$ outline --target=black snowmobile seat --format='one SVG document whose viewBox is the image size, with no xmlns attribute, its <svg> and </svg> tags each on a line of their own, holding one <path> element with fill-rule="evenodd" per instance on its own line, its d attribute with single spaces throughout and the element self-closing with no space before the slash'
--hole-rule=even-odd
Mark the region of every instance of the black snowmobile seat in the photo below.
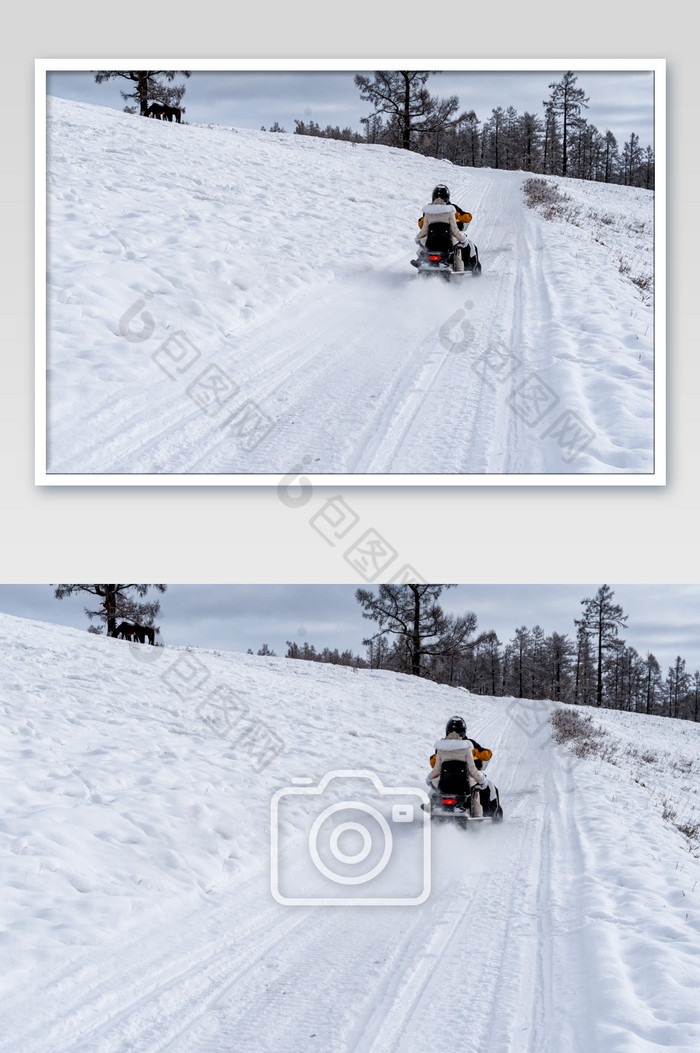
<svg viewBox="0 0 700 1053">
<path fill-rule="evenodd" d="M 438 222 L 430 224 L 426 240 L 426 249 L 430 252 L 440 253 L 452 251 L 453 247 L 452 238 L 450 231 L 450 225 L 447 223 Z"/>
<path fill-rule="evenodd" d="M 469 791 L 468 771 L 466 762 L 458 760 L 447 760 L 442 763 L 438 784 L 438 788 L 440 792 L 451 795 L 466 795 Z"/>
</svg>

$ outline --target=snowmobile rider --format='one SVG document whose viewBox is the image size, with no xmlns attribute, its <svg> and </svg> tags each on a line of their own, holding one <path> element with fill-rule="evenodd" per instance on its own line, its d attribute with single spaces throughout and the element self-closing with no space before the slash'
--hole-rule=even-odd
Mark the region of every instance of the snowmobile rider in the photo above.
<svg viewBox="0 0 700 1053">
<path fill-rule="evenodd" d="M 480 790 L 484 791 L 488 790 L 489 784 L 484 774 L 478 770 L 474 761 L 473 752 L 475 745 L 467 736 L 465 719 L 455 715 L 447 723 L 445 731 L 445 738 L 435 743 L 435 756 L 431 758 L 432 770 L 425 781 L 431 789 L 437 790 L 441 771 L 442 763 L 448 760 L 457 760 L 466 763 L 470 787 L 478 785 Z M 483 812 L 481 801 L 477 799 L 474 803 L 474 816 L 482 816 Z"/>
<path fill-rule="evenodd" d="M 429 225 L 434 222 L 447 223 L 450 227 L 453 245 L 465 251 L 468 259 L 470 255 L 471 243 L 463 232 L 464 225 L 471 221 L 471 214 L 463 211 L 451 203 L 449 190 L 445 185 L 439 184 L 433 190 L 431 203 L 424 208 L 423 215 L 419 221 L 420 233 L 416 238 L 416 242 L 421 248 L 425 248 Z M 460 272 L 464 271 L 464 262 L 462 251 L 455 251 L 454 270 Z"/>
</svg>

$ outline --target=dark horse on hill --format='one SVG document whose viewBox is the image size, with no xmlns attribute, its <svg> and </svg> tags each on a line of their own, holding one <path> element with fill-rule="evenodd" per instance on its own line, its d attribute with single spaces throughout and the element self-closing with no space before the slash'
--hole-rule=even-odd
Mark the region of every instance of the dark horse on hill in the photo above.
<svg viewBox="0 0 700 1053">
<path fill-rule="evenodd" d="M 115 638 L 129 639 L 129 640 L 133 639 L 137 632 L 137 626 L 126 621 L 122 621 L 110 635 Z"/>
<path fill-rule="evenodd" d="M 146 110 L 145 116 L 152 117 L 163 120 L 171 121 L 175 119 L 177 123 L 181 123 L 181 108 L 162 103 L 154 102 Z"/>
<path fill-rule="evenodd" d="M 152 626 L 135 626 L 140 632 L 140 642 L 145 643 L 147 638 L 149 644 L 155 645 L 155 634 L 157 630 Z"/>
<path fill-rule="evenodd" d="M 143 644 L 147 638 L 150 645 L 155 645 L 155 635 L 156 631 L 153 626 L 142 626 L 136 623 L 131 623 L 124 621 L 119 624 L 111 635 L 112 637 L 133 640 Z"/>
</svg>

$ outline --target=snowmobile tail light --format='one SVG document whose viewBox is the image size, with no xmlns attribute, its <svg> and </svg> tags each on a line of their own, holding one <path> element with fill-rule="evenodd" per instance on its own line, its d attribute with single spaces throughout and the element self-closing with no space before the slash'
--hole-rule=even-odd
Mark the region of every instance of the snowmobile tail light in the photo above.
<svg viewBox="0 0 700 1053">
<path fill-rule="evenodd" d="M 452 805 L 456 804 L 456 799 L 450 798 L 443 798 L 443 803 L 447 805 Z"/>
</svg>

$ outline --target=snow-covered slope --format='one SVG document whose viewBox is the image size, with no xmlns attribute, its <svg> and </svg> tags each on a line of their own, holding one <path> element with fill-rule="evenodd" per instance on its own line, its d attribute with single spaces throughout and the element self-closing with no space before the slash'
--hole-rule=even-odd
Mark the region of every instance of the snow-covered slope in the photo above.
<svg viewBox="0 0 700 1053">
<path fill-rule="evenodd" d="M 52 473 L 178 473 L 285 474 L 300 465 L 318 474 L 648 473 L 652 471 L 653 308 L 621 262 L 652 256 L 653 194 L 589 183 L 583 189 L 589 226 L 600 212 L 600 238 L 563 221 L 551 222 L 524 206 L 521 173 L 461 168 L 397 149 L 211 126 L 175 125 L 58 99 L 48 100 L 48 471 Z M 447 181 L 455 201 L 474 215 L 469 232 L 482 254 L 483 277 L 448 285 L 420 278 L 409 265 L 417 221 L 436 181 Z"/>
<path fill-rule="evenodd" d="M 696 814 L 699 729 L 684 722 L 598 712 L 611 760 L 578 758 L 552 741 L 548 720 L 553 704 L 484 698 L 395 674 L 210 651 L 143 647 L 56 626 L 0 616 L 0 774 L 3 893 L 0 911 L 0 1049 L 5 1053 L 214 1053 L 276 1053 L 280 1050 L 414 1052 L 442 1042 L 441 1024 L 481 1053 L 643 1053 L 700 1048 L 699 854 L 664 813 L 671 798 L 685 803 L 688 824 Z M 432 743 L 455 710 L 465 715 L 471 733 L 494 754 L 488 773 L 501 792 L 506 822 L 465 832 L 440 827 L 432 833 L 432 894 L 417 907 L 283 907 L 270 893 L 270 801 L 297 776 L 319 780 L 335 768 L 371 769 L 386 786 L 422 787 Z M 308 845 L 298 807 L 286 817 L 284 865 L 303 867 Z M 394 845 L 404 853 L 420 846 L 412 823 Z"/>
</svg>

